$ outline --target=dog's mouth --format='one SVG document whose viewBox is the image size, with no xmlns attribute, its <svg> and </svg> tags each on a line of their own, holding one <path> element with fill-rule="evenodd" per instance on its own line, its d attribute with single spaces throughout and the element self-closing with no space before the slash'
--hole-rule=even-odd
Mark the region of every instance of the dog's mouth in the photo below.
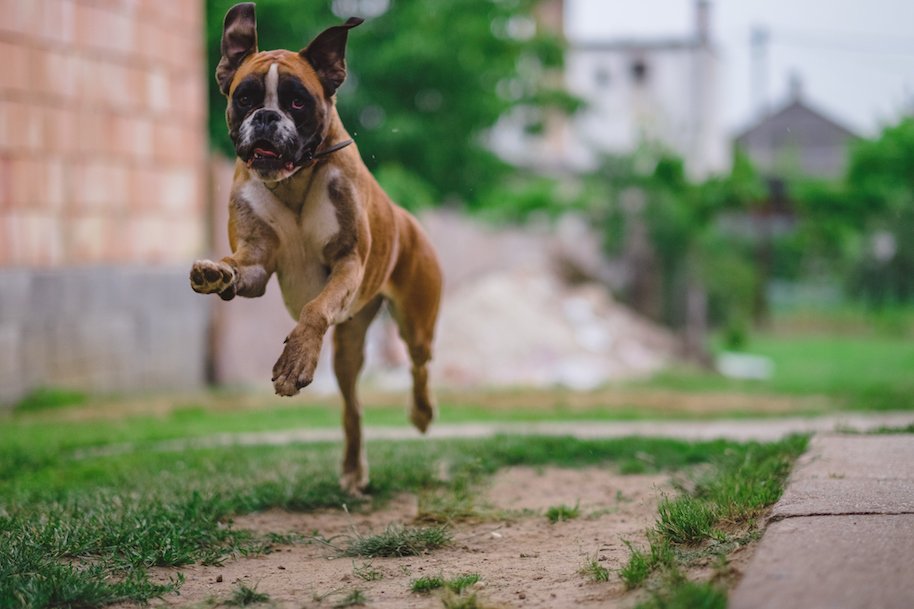
<svg viewBox="0 0 914 609">
<path fill-rule="evenodd" d="M 246 163 L 247 167 L 262 171 L 273 171 L 284 169 L 290 171 L 295 168 L 292 159 L 286 159 L 278 148 L 270 142 L 265 140 L 258 140 L 251 147 L 251 151 Z"/>
</svg>

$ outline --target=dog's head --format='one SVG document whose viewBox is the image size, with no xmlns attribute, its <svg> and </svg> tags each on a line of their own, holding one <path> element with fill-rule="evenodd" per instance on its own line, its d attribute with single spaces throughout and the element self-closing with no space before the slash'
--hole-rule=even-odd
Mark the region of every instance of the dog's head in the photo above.
<svg viewBox="0 0 914 609">
<path fill-rule="evenodd" d="M 278 181 L 287 178 L 309 162 L 326 135 L 332 115 L 334 94 L 346 77 L 345 52 L 348 30 L 362 23 L 362 19 L 350 18 L 345 24 L 329 28 L 316 37 L 309 45 L 297 53 L 285 50 L 258 52 L 255 10 L 253 2 L 234 5 L 226 14 L 221 44 L 222 56 L 216 70 L 216 79 L 221 90 L 228 100 L 226 115 L 230 135 L 238 157 L 248 166 L 254 176 L 264 181 Z"/>
</svg>

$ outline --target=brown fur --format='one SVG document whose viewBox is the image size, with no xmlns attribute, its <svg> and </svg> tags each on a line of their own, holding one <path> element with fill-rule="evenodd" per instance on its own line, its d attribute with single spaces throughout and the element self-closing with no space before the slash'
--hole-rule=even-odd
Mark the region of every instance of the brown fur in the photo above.
<svg viewBox="0 0 914 609">
<path fill-rule="evenodd" d="M 344 401 L 343 425 L 346 439 L 341 486 L 354 495 L 365 489 L 369 479 L 361 435 L 361 413 L 356 391 L 357 376 L 362 368 L 365 333 L 384 300 L 388 301 L 411 356 L 414 384 L 411 420 L 424 433 L 434 414 L 428 390 L 427 374 L 442 285 L 441 272 L 434 250 L 417 221 L 388 198 L 363 163 L 355 145 L 351 145 L 298 170 L 292 177 L 269 185 L 270 192 L 293 218 L 305 218 L 316 206 L 332 204 L 338 230 L 324 243 L 303 244 L 316 253 L 323 273 L 312 287 L 316 295 L 296 312 L 297 324 L 289 335 L 273 370 L 274 387 L 279 395 L 292 395 L 311 382 L 325 332 L 334 324 L 334 369 Z M 228 300 L 236 295 L 251 297 L 262 295 L 269 277 L 275 272 L 288 279 L 300 270 L 283 266 L 281 233 L 298 230 L 305 240 L 309 226 L 273 225 L 258 212 L 258 202 L 247 198 L 245 187 L 256 180 L 243 161 L 237 160 L 230 202 L 229 237 L 232 254 L 219 262 L 197 261 L 191 272 L 191 284 L 197 292 L 216 293 Z M 304 52 L 274 51 L 245 54 L 239 66 L 224 58 L 216 77 L 226 79 L 235 70 L 228 88 L 229 100 L 238 82 L 253 73 L 265 74 L 275 62 L 281 74 L 297 77 L 317 99 L 325 100 L 314 110 L 324 130 L 325 147 L 350 139 L 336 112 L 334 97 L 326 94 L 327 83 L 309 63 Z M 288 305 L 295 300 L 284 293 Z"/>
</svg>

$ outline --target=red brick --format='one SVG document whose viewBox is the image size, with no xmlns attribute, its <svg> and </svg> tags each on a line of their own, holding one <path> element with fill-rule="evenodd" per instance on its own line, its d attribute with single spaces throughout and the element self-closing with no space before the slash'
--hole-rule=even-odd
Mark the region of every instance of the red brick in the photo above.
<svg viewBox="0 0 914 609">
<path fill-rule="evenodd" d="M 107 151 L 107 144 L 109 140 L 107 122 L 104 115 L 96 112 L 80 112 L 75 115 L 75 124 L 77 136 L 76 147 L 80 154 L 87 158 Z"/>
<path fill-rule="evenodd" d="M 76 10 L 76 41 L 80 48 L 104 50 L 123 54 L 131 51 L 134 45 L 133 40 L 136 35 L 135 20 L 130 18 L 129 14 L 122 14 L 113 10 L 80 3 Z"/>
<path fill-rule="evenodd" d="M 120 244 L 116 242 L 117 237 L 114 227 L 115 221 L 110 215 L 100 214 L 88 214 L 73 217 L 69 219 L 68 226 L 69 241 L 68 262 L 77 264 L 111 262 L 115 261 L 111 253 L 119 249 Z"/>
<path fill-rule="evenodd" d="M 40 29 L 41 11 L 41 0 L 3 0 L 0 4 L 0 13 L 3 17 L 0 21 L 0 29 L 32 36 L 37 35 Z"/>
<path fill-rule="evenodd" d="M 47 266 L 58 263 L 62 260 L 62 237 L 60 220 L 54 215 L 47 212 L 10 213 L 6 218 L 5 222 L 11 247 L 9 254 L 12 265 Z"/>
<path fill-rule="evenodd" d="M 32 59 L 32 92 L 40 95 L 69 101 L 75 99 L 80 81 L 82 66 L 82 60 L 75 56 L 64 52 L 44 50 L 34 52 Z"/>
<path fill-rule="evenodd" d="M 71 155 L 79 150 L 79 135 L 78 126 L 80 118 L 76 111 L 66 108 L 47 108 L 44 114 L 47 148 L 49 152 L 64 155 Z"/>
<path fill-rule="evenodd" d="M 169 110 L 172 94 L 170 84 L 167 73 L 164 69 L 154 69 L 146 73 L 146 85 L 145 89 L 146 97 L 144 106 L 156 114 L 164 114 Z"/>
<path fill-rule="evenodd" d="M 0 91 L 4 90 L 25 91 L 29 88 L 29 77 L 30 51 L 24 47 L 0 41 L 0 55 L 3 59 L 3 66 L 0 70 Z"/>
<path fill-rule="evenodd" d="M 11 166 L 12 164 L 11 157 L 0 155 L 0 211 L 6 211 L 12 209 L 12 186 L 11 182 L 12 174 Z"/>
<path fill-rule="evenodd" d="M 170 124 L 160 120 L 154 127 L 154 143 L 155 159 L 160 162 L 169 163 L 184 163 L 194 159 L 194 155 L 187 152 L 186 127 Z"/>
<path fill-rule="evenodd" d="M 122 164 L 114 162 L 91 160 L 72 169 L 72 195 L 75 209 L 93 213 L 126 209 L 130 190 L 128 169 Z"/>
<path fill-rule="evenodd" d="M 76 7 L 73 0 L 43 0 L 41 14 L 40 33 L 41 37 L 47 40 L 59 43 L 71 44 L 75 41 L 76 21 Z"/>
</svg>

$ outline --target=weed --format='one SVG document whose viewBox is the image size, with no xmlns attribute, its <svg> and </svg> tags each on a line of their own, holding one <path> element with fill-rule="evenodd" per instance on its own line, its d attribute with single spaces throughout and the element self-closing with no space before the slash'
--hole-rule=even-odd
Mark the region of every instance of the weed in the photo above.
<svg viewBox="0 0 914 609">
<path fill-rule="evenodd" d="M 630 552 L 629 558 L 626 564 L 620 569 L 619 574 L 627 589 L 632 589 L 638 587 L 645 581 L 652 571 L 654 565 L 651 556 L 632 546 L 630 542 L 626 541 L 625 544 L 629 548 Z"/>
<path fill-rule="evenodd" d="M 252 589 L 243 583 L 239 583 L 231 597 L 225 604 L 232 606 L 243 607 L 254 604 L 263 603 L 269 601 L 269 594 L 258 592 L 255 585 Z"/>
<path fill-rule="evenodd" d="M 450 593 L 442 596 L 441 600 L 444 609 L 491 609 L 480 601 L 475 593 L 466 595 L 459 595 Z"/>
<path fill-rule="evenodd" d="M 343 551 L 344 556 L 356 556 L 365 558 L 414 556 L 426 551 L 440 548 L 449 544 L 453 540 L 450 533 L 444 526 L 435 526 L 424 528 L 415 528 L 391 525 L 384 532 L 375 535 L 365 536 L 357 535 Z"/>
<path fill-rule="evenodd" d="M 446 587 L 451 591 L 457 594 L 462 593 L 467 588 L 477 583 L 480 579 L 480 575 L 477 573 L 469 573 L 467 574 L 459 575 L 445 582 Z"/>
<path fill-rule="evenodd" d="M 359 589 L 354 589 L 339 601 L 333 605 L 333 609 L 341 609 L 356 606 L 362 606 L 366 604 L 367 598 L 363 591 Z"/>
<path fill-rule="evenodd" d="M 609 572 L 607 568 L 599 564 L 598 559 L 594 556 L 586 559 L 583 565 L 579 571 L 582 574 L 588 576 L 589 579 L 594 582 L 606 582 L 609 578 Z"/>
<path fill-rule="evenodd" d="M 426 576 L 418 578 L 411 583 L 410 590 L 415 593 L 428 593 L 434 590 L 440 589 L 445 586 L 445 579 L 439 575 L 437 576 Z"/>
<path fill-rule="evenodd" d="M 666 497 L 662 498 L 658 506 L 659 518 L 656 526 L 658 530 L 664 537 L 677 544 L 696 544 L 712 536 L 713 527 L 717 521 L 717 512 L 704 501 L 687 495 L 683 495 L 674 499 Z"/>
<path fill-rule="evenodd" d="M 635 609 L 725 609 L 727 605 L 727 596 L 723 590 L 709 583 L 699 583 L 688 581 L 678 575 L 675 582 L 659 591 L 654 592 L 651 598 L 636 605 Z"/>
<path fill-rule="evenodd" d="M 421 577 L 415 580 L 411 583 L 410 590 L 416 593 L 428 593 L 435 590 L 444 588 L 454 593 L 459 595 L 466 589 L 479 581 L 481 576 L 477 573 L 469 573 L 456 576 L 450 579 L 445 579 L 442 575 Z"/>
<path fill-rule="evenodd" d="M 549 520 L 552 524 L 562 521 L 566 521 L 577 518 L 580 514 L 579 503 L 577 503 L 573 506 L 561 505 L 549 507 L 547 510 L 546 515 Z"/>
<path fill-rule="evenodd" d="M 368 562 L 358 565 L 353 561 L 353 574 L 357 577 L 365 581 L 377 581 L 383 579 L 384 575 L 379 571 L 373 568 L 372 563 Z"/>
<path fill-rule="evenodd" d="M 86 394 L 78 391 L 56 388 L 38 388 L 33 390 L 24 397 L 15 405 L 14 410 L 21 413 L 28 412 L 32 412 L 76 406 L 84 404 L 88 399 Z"/>
</svg>

